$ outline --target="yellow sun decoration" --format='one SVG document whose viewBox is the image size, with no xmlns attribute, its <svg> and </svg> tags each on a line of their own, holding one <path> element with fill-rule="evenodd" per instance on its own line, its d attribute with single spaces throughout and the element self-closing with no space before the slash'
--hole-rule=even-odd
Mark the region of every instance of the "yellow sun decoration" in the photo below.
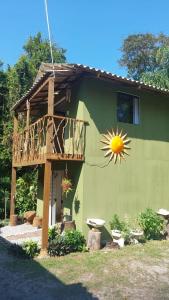
<svg viewBox="0 0 169 300">
<path fill-rule="evenodd" d="M 127 139 L 127 133 L 125 134 L 122 133 L 122 129 L 119 134 L 118 130 L 117 128 L 116 133 L 112 128 L 112 132 L 108 131 L 107 130 L 107 134 L 103 134 L 104 140 L 100 141 L 105 145 L 107 145 L 100 149 L 106 151 L 105 155 L 103 156 L 107 157 L 110 156 L 110 157 L 109 161 L 114 160 L 114 164 L 115 163 L 117 162 L 117 158 L 120 162 L 122 161 L 120 160 L 125 158 L 125 154 L 128 155 L 128 152 L 125 150 L 129 150 L 131 148 L 126 145 L 130 143 L 130 141 L 131 140 Z"/>
</svg>

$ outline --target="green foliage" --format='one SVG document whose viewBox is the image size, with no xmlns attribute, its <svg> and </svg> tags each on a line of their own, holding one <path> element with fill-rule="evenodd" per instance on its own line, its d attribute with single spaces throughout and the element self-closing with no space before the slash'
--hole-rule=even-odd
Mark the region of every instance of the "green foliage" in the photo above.
<svg viewBox="0 0 169 300">
<path fill-rule="evenodd" d="M 24 173 L 23 176 L 17 179 L 16 190 L 16 211 L 19 215 L 23 215 L 23 213 L 29 210 L 36 210 L 37 190 L 37 171 Z"/>
<path fill-rule="evenodd" d="M 40 251 L 40 249 L 37 242 L 31 241 L 32 240 L 28 241 L 27 241 L 22 244 L 22 248 L 25 252 L 27 257 L 32 258 L 38 255 Z"/>
<path fill-rule="evenodd" d="M 50 256 L 62 256 L 72 252 L 81 251 L 83 251 L 85 245 L 85 241 L 84 237 L 81 233 L 81 232 L 74 230 L 69 230 L 71 231 L 67 231 L 63 234 L 62 235 L 58 234 L 55 239 L 50 241 L 49 243 L 48 252 Z"/>
<path fill-rule="evenodd" d="M 49 43 L 48 39 L 43 39 L 41 34 L 39 31 L 34 37 L 30 37 L 26 43 L 23 47 L 24 50 L 28 60 L 30 62 L 33 76 L 36 76 L 37 71 L 39 68 L 41 63 L 43 62 L 48 63 L 46 62 L 51 62 L 51 56 Z M 65 52 L 67 52 L 62 48 L 58 48 L 56 44 L 54 42 L 52 45 L 54 63 L 62 63 L 66 62 Z"/>
<path fill-rule="evenodd" d="M 151 240 L 156 240 L 161 239 L 162 235 L 162 232 L 164 228 L 164 220 L 159 216 L 153 210 L 149 208 L 148 207 L 145 211 L 140 214 L 138 220 L 141 227 L 144 232 L 146 239 Z"/>
<path fill-rule="evenodd" d="M 8 252 L 13 255 L 19 258 L 32 258 L 38 255 L 40 251 L 39 247 L 38 246 L 37 242 L 31 241 L 26 241 L 28 242 L 25 242 L 21 245 L 15 244 L 11 244 L 8 249 Z"/>
<path fill-rule="evenodd" d="M 65 238 L 63 235 L 57 235 L 55 239 L 50 242 L 48 248 L 48 252 L 50 256 L 63 256 L 70 253 L 70 250 L 69 245 L 67 245 Z"/>
<path fill-rule="evenodd" d="M 7 190 L 9 194 L 10 192 L 11 158 L 12 154 L 12 140 L 13 124 L 11 108 L 14 104 L 31 86 L 35 78 L 41 63 L 44 62 L 46 63 L 51 62 L 50 49 L 48 40 L 42 37 L 41 33 L 38 33 L 34 36 L 29 38 L 23 47 L 24 51 L 14 66 L 9 66 L 5 72 L 3 69 L 3 64 L 0 60 L 0 218 L 4 213 L 4 192 Z M 33 179 L 31 173 L 26 175 L 26 179 L 19 179 L 17 184 L 22 188 L 17 196 L 19 213 L 21 213 L 28 208 L 31 207 L 30 202 L 36 193 L 34 185 L 32 188 L 32 183 L 30 182 L 30 190 L 25 182 L 29 181 L 28 178 L 30 175 L 30 181 Z M 57 45 L 53 42 L 53 52 L 54 62 L 63 63 L 66 61 L 65 54 L 65 50 L 57 47 Z M 3 177 L 8 177 L 8 186 L 2 182 Z M 29 202 L 28 206 L 24 203 L 24 199 Z M 28 192 L 28 197 L 26 198 Z"/>
<path fill-rule="evenodd" d="M 143 73 L 152 72 L 156 71 L 158 69 L 159 63 L 156 58 L 157 52 L 160 49 L 164 47 L 168 47 L 169 45 L 169 37 L 163 34 L 155 35 L 154 35 L 150 33 L 145 33 L 147 34 L 138 34 L 130 35 L 125 39 L 121 48 L 122 54 L 122 56 L 119 62 L 121 66 L 122 66 L 126 67 L 128 72 L 128 76 L 138 80 L 140 79 Z"/>
<path fill-rule="evenodd" d="M 148 84 L 157 86 L 157 87 L 169 89 L 169 48 L 167 47 L 163 47 L 158 50 L 155 57 L 156 61 L 156 62 L 158 66 L 154 72 L 147 72 L 143 73 L 141 77 L 141 81 Z"/>
<path fill-rule="evenodd" d="M 56 238 L 58 234 L 57 229 L 54 225 L 54 227 L 48 229 L 48 240 L 49 242 L 55 239 L 56 239 Z"/>
<path fill-rule="evenodd" d="M 118 215 L 116 214 L 114 214 L 110 223 L 110 226 L 111 230 L 115 230 L 124 231 L 126 230 L 127 225 L 125 221 L 121 221 Z"/>
<path fill-rule="evenodd" d="M 24 51 L 24 54 L 20 56 L 19 60 L 13 67 L 9 67 L 7 72 L 8 84 L 9 102 L 10 106 L 14 104 L 26 91 L 30 88 L 34 81 L 39 68 L 42 62 L 49 63 L 51 62 L 51 58 L 49 42 L 47 39 L 42 39 L 42 35 L 39 31 L 34 37 L 30 36 L 29 38 L 23 47 Z M 65 50 L 57 47 L 55 43 L 52 44 L 53 52 L 54 63 L 62 63 L 66 62 Z"/>
<path fill-rule="evenodd" d="M 3 220 L 1 221 L 0 219 L 0 228 L 6 226 L 10 225 L 9 224 L 9 219 L 5 219 L 7 220 Z"/>
<path fill-rule="evenodd" d="M 66 231 L 64 235 L 67 245 L 69 245 L 70 252 L 79 252 L 83 250 L 85 243 L 85 239 L 81 232 L 76 230 L 70 230 Z"/>
</svg>

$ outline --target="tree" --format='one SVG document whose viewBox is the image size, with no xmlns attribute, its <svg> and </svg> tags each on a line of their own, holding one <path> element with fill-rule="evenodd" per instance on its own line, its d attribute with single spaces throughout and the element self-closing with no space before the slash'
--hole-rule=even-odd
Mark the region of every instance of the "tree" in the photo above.
<svg viewBox="0 0 169 300">
<path fill-rule="evenodd" d="M 142 82 L 152 85 L 154 85 L 161 88 L 169 89 L 169 47 L 164 47 L 159 49 L 158 50 L 155 57 L 155 58 L 157 65 L 157 67 L 155 71 L 153 72 L 146 72 L 142 74 L 141 79 Z"/>
<path fill-rule="evenodd" d="M 4 144 L 4 134 L 6 125 L 7 115 L 7 108 L 6 104 L 7 100 L 7 78 L 6 73 L 3 69 L 3 64 L 0 60 L 0 218 L 4 218 L 5 210 L 5 198 L 7 195 L 7 189 L 8 191 L 10 187 L 9 172 L 9 164 L 11 160 L 10 156 L 10 152 L 9 152 L 7 147 Z"/>
<path fill-rule="evenodd" d="M 10 191 L 11 158 L 12 134 L 12 129 L 13 125 L 12 116 L 10 109 L 14 104 L 31 86 L 34 80 L 40 65 L 43 62 L 49 63 L 51 60 L 49 43 L 47 39 L 43 39 L 41 33 L 39 33 L 33 37 L 30 37 L 23 47 L 24 52 L 14 66 L 8 66 L 7 70 L 3 72 L 3 65 L 0 60 L 0 219 L 4 214 L 4 209 L 2 205 L 4 205 L 4 198 L 6 194 L 6 190 Z M 53 52 L 54 62 L 62 63 L 66 62 L 65 50 L 57 47 L 55 43 L 52 44 Z M 32 177 L 30 172 L 30 179 L 29 175 L 24 177 L 25 186 L 31 182 L 33 183 L 34 177 Z M 24 173 L 23 169 L 22 176 Z M 22 191 L 23 193 L 26 191 Z"/>
<path fill-rule="evenodd" d="M 9 67 L 7 74 L 8 79 L 9 99 L 9 106 L 11 107 L 32 85 L 36 75 L 41 63 L 43 62 L 47 63 L 51 62 L 51 56 L 49 42 L 47 39 L 43 39 L 41 33 L 39 32 L 34 37 L 30 37 L 23 47 L 25 53 L 20 57 L 18 61 L 13 67 Z M 54 42 L 52 45 L 54 63 L 66 63 L 65 51 L 66 52 L 63 48 L 58 48 Z"/>
<path fill-rule="evenodd" d="M 156 71 L 158 68 L 158 62 L 156 59 L 156 57 L 158 50 L 164 47 L 169 47 L 169 37 L 163 34 L 162 33 L 156 36 L 150 33 L 145 33 L 147 34 L 138 34 L 130 35 L 125 39 L 121 48 L 122 53 L 122 57 L 119 61 L 120 65 L 127 68 L 128 76 L 136 80 L 140 79 L 143 73 Z"/>
</svg>

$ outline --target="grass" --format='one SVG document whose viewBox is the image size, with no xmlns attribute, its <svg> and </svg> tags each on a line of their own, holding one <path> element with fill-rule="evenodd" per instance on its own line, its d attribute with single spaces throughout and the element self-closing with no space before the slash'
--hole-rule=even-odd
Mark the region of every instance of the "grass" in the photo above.
<svg viewBox="0 0 169 300">
<path fill-rule="evenodd" d="M 38 293 L 38 287 L 41 283 L 47 294 L 42 291 L 42 286 L 39 290 L 41 294 L 41 299 L 47 299 L 69 299 L 169 299 L 169 241 L 150 241 L 143 245 L 128 246 L 120 250 L 115 250 L 101 251 L 86 253 L 76 253 L 68 255 L 64 257 L 40 259 L 36 259 L 31 261 L 17 259 L 6 255 L 6 259 L 0 259 L 0 273 L 3 266 L 8 272 L 8 283 L 10 274 L 24 278 L 24 283 L 29 282 L 25 285 L 25 289 L 31 284 Z M 0 257 L 7 253 L 4 246 L 0 247 Z M 58 291 L 58 285 L 61 298 L 54 298 Z M 32 294 L 31 299 L 37 299 Z M 12 277 L 14 282 L 16 277 Z M 0 282 L 0 290 L 1 288 L 1 280 Z M 26 292 L 24 289 L 25 296 Z"/>
</svg>

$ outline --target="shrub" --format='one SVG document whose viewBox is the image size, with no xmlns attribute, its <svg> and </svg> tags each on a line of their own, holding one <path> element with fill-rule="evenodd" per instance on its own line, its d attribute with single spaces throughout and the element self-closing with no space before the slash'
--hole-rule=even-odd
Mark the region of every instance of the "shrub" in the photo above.
<svg viewBox="0 0 169 300">
<path fill-rule="evenodd" d="M 56 238 L 58 234 L 57 229 L 54 225 L 54 227 L 48 229 L 48 240 L 49 242 L 55 239 L 56 239 Z"/>
<path fill-rule="evenodd" d="M 79 251 L 79 252 L 83 250 L 85 243 L 85 239 L 81 232 L 74 230 L 70 230 L 66 231 L 64 236 L 66 241 L 67 245 L 69 245 L 70 249 L 70 252 L 74 252 Z"/>
<path fill-rule="evenodd" d="M 111 221 L 110 222 L 110 226 L 111 230 L 113 230 L 126 231 L 127 229 L 127 225 L 123 220 L 122 222 L 117 214 L 114 214 Z"/>
<path fill-rule="evenodd" d="M 53 241 L 52 239 L 49 243 L 48 250 L 48 252 L 50 256 L 63 256 L 69 253 L 70 253 L 70 249 L 69 245 L 66 244 L 68 243 L 66 243 L 64 235 L 57 235 L 57 236 Z"/>
<path fill-rule="evenodd" d="M 81 251 L 83 250 L 85 243 L 85 239 L 83 235 L 78 231 L 74 230 L 70 230 L 72 231 L 68 231 L 61 235 L 59 234 L 58 233 L 55 239 L 50 241 L 49 243 L 48 252 L 50 256 L 62 256 L 72 252 Z"/>
<path fill-rule="evenodd" d="M 145 236 L 146 239 L 151 240 L 156 240 L 161 239 L 162 235 L 162 232 L 164 228 L 164 220 L 159 216 L 153 210 L 149 208 L 147 208 L 146 211 L 141 213 L 138 218 L 139 224 L 144 232 Z"/>
<path fill-rule="evenodd" d="M 40 250 L 37 243 L 33 241 L 28 241 L 26 242 L 25 242 L 21 245 L 15 244 L 11 244 L 8 249 L 8 252 L 13 255 L 20 258 L 32 258 L 38 255 L 40 251 Z"/>
<path fill-rule="evenodd" d="M 31 172 L 25 173 L 21 178 L 20 176 L 17 180 L 16 189 L 16 210 L 17 214 L 22 215 L 23 215 L 24 212 L 31 210 L 36 210 L 37 189 L 37 172 L 35 171 L 36 172 Z"/>
<path fill-rule="evenodd" d="M 22 246 L 22 247 L 26 254 L 29 258 L 32 258 L 38 255 L 40 251 L 40 248 L 38 247 L 38 243 L 33 241 L 27 241 L 23 243 Z"/>
<path fill-rule="evenodd" d="M 9 219 L 5 219 L 7 220 L 0 220 L 0 228 L 5 226 L 9 225 Z"/>
</svg>

